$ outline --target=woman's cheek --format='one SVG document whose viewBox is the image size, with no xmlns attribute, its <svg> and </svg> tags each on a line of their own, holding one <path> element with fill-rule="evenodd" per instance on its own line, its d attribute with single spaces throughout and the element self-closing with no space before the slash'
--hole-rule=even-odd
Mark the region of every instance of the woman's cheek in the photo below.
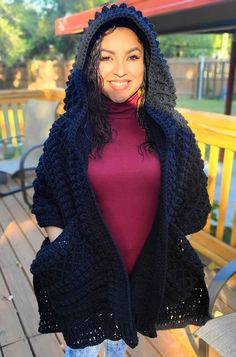
<svg viewBox="0 0 236 357">
<path fill-rule="evenodd" d="M 100 75 L 104 78 L 111 72 L 112 68 L 111 64 L 107 63 L 102 63 L 101 65 L 100 63 L 99 69 Z"/>
</svg>

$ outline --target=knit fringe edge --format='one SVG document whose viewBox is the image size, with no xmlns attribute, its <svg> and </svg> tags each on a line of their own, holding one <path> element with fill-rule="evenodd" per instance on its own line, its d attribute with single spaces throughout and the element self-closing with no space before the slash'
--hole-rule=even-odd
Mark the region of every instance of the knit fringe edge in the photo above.
<svg viewBox="0 0 236 357">
<path fill-rule="evenodd" d="M 197 316 L 197 318 L 194 318 L 186 319 L 182 322 L 181 323 L 175 322 L 170 323 L 165 325 L 166 324 L 160 324 L 156 323 L 155 325 L 155 329 L 158 331 L 159 330 L 163 330 L 180 328 L 184 328 L 188 326 L 189 325 L 202 326 L 206 324 L 207 322 L 213 318 L 210 314 L 207 315 Z"/>
</svg>

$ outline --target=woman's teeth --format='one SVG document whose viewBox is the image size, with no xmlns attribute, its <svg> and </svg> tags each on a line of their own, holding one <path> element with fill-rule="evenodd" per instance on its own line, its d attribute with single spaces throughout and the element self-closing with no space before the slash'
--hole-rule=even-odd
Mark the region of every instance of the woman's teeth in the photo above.
<svg viewBox="0 0 236 357">
<path fill-rule="evenodd" d="M 129 81 L 125 81 L 121 82 L 111 81 L 110 84 L 111 87 L 117 89 L 124 89 L 128 87 L 129 85 Z"/>
</svg>

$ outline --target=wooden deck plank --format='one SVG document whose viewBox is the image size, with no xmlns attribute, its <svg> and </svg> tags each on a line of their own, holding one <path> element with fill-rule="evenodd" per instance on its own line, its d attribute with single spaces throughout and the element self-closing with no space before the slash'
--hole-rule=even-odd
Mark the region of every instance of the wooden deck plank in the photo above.
<svg viewBox="0 0 236 357">
<path fill-rule="evenodd" d="M 23 339 L 23 340 L 13 343 L 4 347 L 3 348 L 3 356 L 6 357 L 32 357 L 33 355 L 29 345 L 26 339 Z"/>
<path fill-rule="evenodd" d="M 172 335 L 170 330 L 166 330 L 164 331 L 157 331 L 157 335 L 158 335 L 156 339 L 148 339 L 153 346 L 154 347 L 159 350 L 162 356 L 165 357 L 169 356 L 190 357 L 195 356 L 190 354 L 189 353 L 179 341 Z"/>
<path fill-rule="evenodd" d="M 23 232 L 26 238 L 36 252 L 39 249 L 41 244 L 44 237 L 43 230 L 38 226 L 34 215 L 30 213 L 29 207 L 25 204 L 23 200 L 22 193 L 18 192 L 13 195 L 7 196 L 3 199 L 3 201 L 9 210 Z M 15 186 L 14 182 L 17 182 L 17 180 L 10 180 L 7 186 L 10 189 Z M 27 190 L 29 191 L 33 189 Z"/>
<path fill-rule="evenodd" d="M 15 256 L 12 250 L 6 237 L 2 233 L 0 243 L 0 259 L 2 263 L 2 267 L 4 276 L 9 285 L 10 292 L 13 296 L 14 302 L 25 330 L 26 336 L 33 336 L 38 335 L 38 325 L 39 319 L 37 302 L 31 286 L 23 271 L 16 263 Z M 42 339 L 46 339 L 46 346 L 52 339 L 52 346 L 56 343 L 60 346 L 60 342 L 55 338 L 55 334 L 45 335 L 42 335 Z M 14 321 L 11 321 L 11 324 L 14 324 Z M 42 357 L 39 353 L 37 356 Z M 62 350 L 61 346 L 59 350 Z"/>
<path fill-rule="evenodd" d="M 9 210 L 10 211 L 12 216 L 22 231 L 26 239 L 35 251 L 39 249 L 42 242 L 44 235 L 43 237 L 42 231 L 37 225 L 31 213 L 26 211 L 19 202 L 17 198 L 18 197 L 9 196 L 3 199 L 6 206 Z M 17 196 L 17 193 L 16 195 L 13 196 Z"/>
<path fill-rule="evenodd" d="M 158 349 L 153 345 L 149 342 L 151 339 L 148 338 L 143 336 L 139 333 L 138 334 L 139 342 L 138 346 L 137 346 L 133 349 L 129 347 L 128 346 L 127 352 L 128 356 L 133 357 L 139 356 L 140 357 L 147 357 L 145 356 L 152 357 L 158 357 L 162 356 L 162 355 Z M 157 338 L 153 339 L 152 340 L 157 340 Z"/>
<path fill-rule="evenodd" d="M 11 215 L 5 205 L 2 205 L 1 210 L 2 214 L 1 219 L 1 226 L 7 239 L 10 244 L 13 251 L 16 257 L 16 261 L 19 265 L 23 269 L 32 285 L 32 275 L 29 270 L 32 259 L 33 255 L 34 257 L 35 252 L 30 244 L 26 239 L 22 231 L 15 220 Z M 8 197 L 3 200 L 8 200 Z"/>
<path fill-rule="evenodd" d="M 66 346 L 66 342 L 65 341 L 62 333 L 55 333 L 55 335 L 57 339 L 58 340 L 60 345 L 63 350 L 64 350 Z"/>
<path fill-rule="evenodd" d="M 17 264 L 17 257 L 15 256 L 7 239 L 1 228 L 0 229 L 0 257 L 2 269 L 3 274 L 8 285 L 11 293 L 13 296 L 16 307 L 26 331 L 28 336 L 36 335 L 38 332 L 38 308 L 36 304 L 36 299 L 34 295 L 33 291 L 27 278 L 23 271 Z"/>
<path fill-rule="evenodd" d="M 63 350 L 59 343 L 54 334 L 43 334 L 45 335 L 40 335 L 32 337 L 30 339 L 35 355 L 41 357 L 45 356 L 56 357 L 62 357 L 64 354 Z"/>
<path fill-rule="evenodd" d="M 15 308 L 13 300 L 9 300 L 10 293 L 6 285 L 1 272 L 0 273 L 0 290 L 1 294 L 0 301 L 0 345 L 3 346 L 14 342 L 20 340 L 24 338 L 24 333 Z"/>
</svg>

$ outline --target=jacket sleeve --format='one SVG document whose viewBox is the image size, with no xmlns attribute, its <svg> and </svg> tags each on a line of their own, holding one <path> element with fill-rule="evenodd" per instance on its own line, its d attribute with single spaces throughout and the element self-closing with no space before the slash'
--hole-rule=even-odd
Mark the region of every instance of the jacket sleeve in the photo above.
<svg viewBox="0 0 236 357">
<path fill-rule="evenodd" d="M 190 137 L 190 142 L 188 148 L 186 148 L 187 154 L 184 161 L 181 166 L 182 176 L 184 183 L 181 189 L 180 203 L 177 214 L 176 222 L 179 227 L 184 233 L 186 235 L 199 231 L 206 225 L 207 219 L 212 207 L 210 203 L 207 187 L 208 178 L 204 171 L 204 161 L 201 157 L 201 153 L 196 140 L 195 135 L 189 127 Z"/>
<path fill-rule="evenodd" d="M 36 217 L 37 222 L 40 227 L 55 226 L 62 228 L 64 228 L 63 220 L 61 215 L 60 210 L 51 190 L 48 183 L 46 171 L 43 162 L 43 153 L 39 159 L 38 165 L 35 171 L 36 177 L 33 182 L 34 192 L 33 199 L 33 203 L 31 211 Z"/>
</svg>

